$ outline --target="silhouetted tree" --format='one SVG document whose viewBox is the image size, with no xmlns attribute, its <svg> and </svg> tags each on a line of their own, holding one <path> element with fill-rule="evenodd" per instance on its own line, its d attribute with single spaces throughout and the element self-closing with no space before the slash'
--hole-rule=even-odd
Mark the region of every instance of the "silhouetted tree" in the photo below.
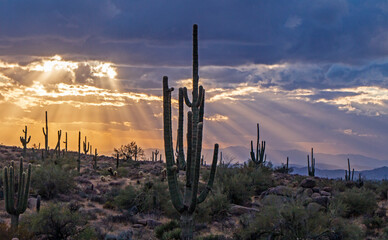
<svg viewBox="0 0 388 240">
<path fill-rule="evenodd" d="M 115 156 L 119 153 L 119 157 L 123 158 L 126 160 L 132 160 L 137 161 L 139 157 L 144 156 L 144 150 L 140 147 L 137 145 L 135 141 L 132 141 L 132 142 L 126 145 L 123 145 L 119 148 L 118 149 L 114 148 Z"/>
</svg>

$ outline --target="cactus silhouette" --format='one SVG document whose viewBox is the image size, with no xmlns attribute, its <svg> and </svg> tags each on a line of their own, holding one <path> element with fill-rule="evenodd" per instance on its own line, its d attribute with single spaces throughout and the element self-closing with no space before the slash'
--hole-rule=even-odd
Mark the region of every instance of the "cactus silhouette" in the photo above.
<svg viewBox="0 0 388 240">
<path fill-rule="evenodd" d="M 27 126 L 25 126 L 25 130 L 22 130 L 24 134 L 24 138 L 21 136 L 20 135 L 20 140 L 23 146 L 23 157 L 26 157 L 27 144 L 30 142 L 31 137 L 30 135 L 27 139 Z"/>
<path fill-rule="evenodd" d="M 347 162 L 348 160 L 348 170 L 345 170 L 345 180 L 348 181 L 353 181 L 354 177 L 354 167 L 351 173 L 350 161 L 348 157 Z"/>
<path fill-rule="evenodd" d="M 83 143 L 83 148 L 85 155 L 88 153 L 90 148 L 89 149 L 90 146 L 88 141 L 87 143 L 87 138 L 85 135 L 85 141 Z"/>
<path fill-rule="evenodd" d="M 17 184 L 18 188 L 17 193 L 17 200 L 15 203 L 15 171 L 14 162 L 12 161 L 10 167 L 4 167 L 3 177 L 4 187 L 4 192 L 5 206 L 7 213 L 11 215 L 11 228 L 15 230 L 18 226 L 19 219 L 19 215 L 24 213 L 27 207 L 27 204 L 29 192 L 31 171 L 31 164 L 28 164 L 28 168 L 27 175 L 23 170 L 23 161 L 24 160 L 20 159 L 19 164 L 19 173 L 18 178 L 19 180 Z"/>
<path fill-rule="evenodd" d="M 96 169 L 97 169 L 97 156 L 98 158 L 97 147 L 95 150 L 95 153 L 93 157 L 94 165 L 93 163 L 93 168 Z"/>
<path fill-rule="evenodd" d="M 62 131 L 60 130 L 58 130 L 58 139 L 55 149 L 56 153 L 57 151 L 57 156 L 61 155 L 60 154 L 61 148 L 60 150 L 61 137 Z"/>
<path fill-rule="evenodd" d="M 79 131 L 78 151 L 77 167 L 78 174 L 79 172 L 80 174 L 80 170 L 81 154 L 81 132 Z"/>
<path fill-rule="evenodd" d="M 47 111 L 45 111 L 45 129 L 44 127 L 42 128 L 45 139 L 45 156 L 43 157 L 47 157 L 48 155 L 48 124 Z"/>
<path fill-rule="evenodd" d="M 250 154 L 252 162 L 253 162 L 258 166 L 262 165 L 266 160 L 265 157 L 265 151 L 266 143 L 265 141 L 261 141 L 261 146 L 260 143 L 260 134 L 259 123 L 257 123 L 257 135 L 256 152 L 256 156 L 255 154 L 253 146 L 253 141 L 251 141 L 251 150 Z"/>
<path fill-rule="evenodd" d="M 311 150 L 311 167 L 310 164 L 309 155 L 307 155 L 308 170 L 308 174 L 309 176 L 313 176 L 314 178 L 315 174 L 315 159 L 313 153 L 313 147 Z"/>
<path fill-rule="evenodd" d="M 36 208 L 36 210 L 39 214 L 41 203 L 41 197 L 39 194 L 37 197 Z"/>
<path fill-rule="evenodd" d="M 65 144 L 65 151 L 67 154 L 68 148 L 68 143 L 67 132 L 65 132 L 65 141 L 62 142 Z"/>
<path fill-rule="evenodd" d="M 163 77 L 163 108 L 164 138 L 166 161 L 167 174 L 169 190 L 172 203 L 175 208 L 181 215 L 180 219 L 182 232 L 181 233 L 181 239 L 193 239 L 194 223 L 193 214 L 196 208 L 196 205 L 204 201 L 212 187 L 217 166 L 218 148 L 218 144 L 215 144 L 213 156 L 213 161 L 209 179 L 206 188 L 198 195 L 198 190 L 200 171 L 200 162 L 202 146 L 203 122 L 205 95 L 205 91 L 202 86 L 198 87 L 199 76 L 198 75 L 198 48 L 197 25 L 193 25 L 193 82 L 192 103 L 188 97 L 186 88 L 180 89 L 179 94 L 184 94 L 186 105 L 192 109 L 188 113 L 187 152 L 186 171 L 186 180 L 185 189 L 183 195 L 180 190 L 177 177 L 178 164 L 183 160 L 178 156 L 179 161 L 176 163 L 174 160 L 174 153 L 172 135 L 171 108 L 171 93 L 174 89 L 168 87 L 168 77 Z M 179 116 L 179 121 L 183 121 L 183 116 Z M 184 99 L 180 96 L 181 103 Z"/>
<path fill-rule="evenodd" d="M 116 158 L 116 169 L 120 168 L 119 167 L 119 153 L 117 153 Z"/>
</svg>

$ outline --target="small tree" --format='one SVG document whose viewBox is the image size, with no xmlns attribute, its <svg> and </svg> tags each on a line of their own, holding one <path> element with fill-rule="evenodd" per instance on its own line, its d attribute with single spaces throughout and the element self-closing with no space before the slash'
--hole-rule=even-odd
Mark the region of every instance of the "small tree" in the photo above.
<svg viewBox="0 0 388 240">
<path fill-rule="evenodd" d="M 121 147 L 117 149 L 115 147 L 114 152 L 115 152 L 114 156 L 118 155 L 126 160 L 132 160 L 137 161 L 139 157 L 145 156 L 144 155 L 144 150 L 140 147 L 137 145 L 135 141 L 132 141 L 132 142 L 126 145 L 122 145 Z"/>
</svg>

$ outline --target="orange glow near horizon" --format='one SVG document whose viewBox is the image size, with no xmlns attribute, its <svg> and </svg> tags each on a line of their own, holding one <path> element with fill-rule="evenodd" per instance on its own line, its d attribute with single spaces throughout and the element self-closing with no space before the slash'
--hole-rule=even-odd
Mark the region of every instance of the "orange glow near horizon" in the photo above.
<svg viewBox="0 0 388 240">
<path fill-rule="evenodd" d="M 2 112 L 0 131 L 0 144 L 21 146 L 19 139 L 26 124 L 31 138 L 30 147 L 45 143 L 42 131 L 44 124 L 44 112 L 48 110 L 49 130 L 49 145 L 52 149 L 57 143 L 57 130 L 62 130 L 62 142 L 66 131 L 68 134 L 69 150 L 78 151 L 78 131 L 82 132 L 82 139 L 86 136 L 94 148 L 98 148 L 99 154 L 111 155 L 114 148 L 135 141 L 143 148 L 163 148 L 162 113 L 162 90 L 156 93 L 145 88 L 125 91 L 118 80 L 118 72 L 114 63 L 97 61 L 67 61 L 58 55 L 47 58 L 42 58 L 25 65 L 0 61 L 0 108 Z M 306 131 L 306 127 L 314 128 L 312 124 L 288 121 L 290 116 L 306 116 L 307 111 L 311 121 L 322 124 L 333 119 L 329 116 L 325 116 L 312 105 L 324 103 L 355 112 L 354 104 L 358 104 L 362 107 L 371 105 L 382 108 L 375 110 L 383 111 L 386 106 L 388 89 L 374 87 L 345 88 L 336 90 L 326 89 L 320 91 L 341 91 L 354 94 L 330 99 L 312 97 L 319 91 L 314 89 L 305 89 L 285 90 L 276 86 L 265 87 L 258 84 L 241 83 L 229 88 L 223 88 L 208 79 L 201 79 L 209 88 L 206 92 L 206 111 L 212 109 L 217 111 L 205 113 L 205 131 L 203 144 L 204 148 L 211 149 L 216 141 L 223 148 L 236 145 L 249 147 L 250 140 L 255 139 L 257 121 L 263 126 L 263 138 L 268 140 L 268 136 L 276 141 L 268 143 L 269 149 L 291 149 L 308 150 L 312 145 L 322 148 L 322 152 L 336 154 L 342 151 L 358 151 L 349 144 L 334 141 L 330 142 L 315 140 L 314 134 Z M 335 131 L 348 136 L 367 137 L 373 136 L 352 130 L 352 125 L 341 129 Z M 173 133 L 177 126 L 177 94 L 174 90 L 173 105 Z M 191 88 L 191 79 L 178 79 L 174 85 Z M 287 67 L 287 64 L 266 67 L 261 65 L 259 70 Z M 273 109 L 287 109 L 287 114 Z M 245 68 L 254 69 L 254 65 L 249 65 Z M 326 139 L 330 139 L 330 133 L 326 133 Z M 173 135 L 174 144 L 177 138 Z"/>
</svg>

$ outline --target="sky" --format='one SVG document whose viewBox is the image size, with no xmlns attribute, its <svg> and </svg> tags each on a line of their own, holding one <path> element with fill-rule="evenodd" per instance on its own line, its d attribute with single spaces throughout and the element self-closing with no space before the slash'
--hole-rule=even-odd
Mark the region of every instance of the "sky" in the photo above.
<svg viewBox="0 0 388 240">
<path fill-rule="evenodd" d="M 163 148 L 162 113 L 162 76 L 169 76 L 169 85 L 175 87 L 190 86 L 192 57 L 192 26 L 195 22 L 199 27 L 199 68 L 200 82 L 206 90 L 204 137 L 204 148 L 211 148 L 216 141 L 223 148 L 234 146 L 249 147 L 250 141 L 256 137 L 256 123 L 260 123 L 262 139 L 267 141 L 267 153 L 277 150 L 298 150 L 308 152 L 312 146 L 316 152 L 331 154 L 359 154 L 387 161 L 388 125 L 388 4 L 384 1 L 330 0 L 205 1 L 138 1 L 90 0 L 42 1 L 0 1 L 0 144 L 21 146 L 19 138 L 26 124 L 31 137 L 30 145 L 43 143 L 44 112 L 48 110 L 49 126 L 49 145 L 54 149 L 57 139 L 57 131 L 68 132 L 69 149 L 77 150 L 78 130 L 102 153 L 110 155 L 115 147 L 135 141 L 143 148 Z M 174 128 L 176 128 L 176 102 L 174 102 Z M 173 98 L 177 99 L 177 91 L 173 91 Z"/>
</svg>

